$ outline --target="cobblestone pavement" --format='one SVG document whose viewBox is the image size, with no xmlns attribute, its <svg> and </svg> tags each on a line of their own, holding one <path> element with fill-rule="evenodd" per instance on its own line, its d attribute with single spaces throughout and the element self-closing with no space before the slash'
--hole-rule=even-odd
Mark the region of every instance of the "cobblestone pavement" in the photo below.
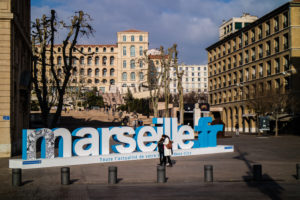
<svg viewBox="0 0 300 200">
<path fill-rule="evenodd" d="M 23 186 L 19 187 L 11 187 L 11 169 L 8 169 L 8 159 L 0 159 L 0 178 L 1 182 L 0 193 L 0 199 L 171 199 L 283 199 L 300 199 L 300 182 L 296 178 L 296 164 L 300 162 L 300 137 L 296 136 L 263 137 L 259 137 L 247 135 L 242 135 L 238 137 L 218 139 L 218 144 L 233 144 L 236 152 L 228 153 L 182 157 L 177 157 L 172 160 L 176 163 L 173 168 L 167 168 L 167 183 L 156 184 L 156 167 L 159 160 L 144 160 L 75 166 L 71 166 L 71 178 L 72 184 L 67 186 L 60 185 L 60 168 L 30 169 L 22 171 Z M 118 185 L 107 185 L 108 169 L 110 165 L 118 166 Z M 263 181 L 259 182 L 252 181 L 252 168 L 253 164 L 262 164 Z M 213 164 L 213 169 L 214 183 L 204 183 L 204 174 L 203 169 L 206 164 Z"/>
</svg>

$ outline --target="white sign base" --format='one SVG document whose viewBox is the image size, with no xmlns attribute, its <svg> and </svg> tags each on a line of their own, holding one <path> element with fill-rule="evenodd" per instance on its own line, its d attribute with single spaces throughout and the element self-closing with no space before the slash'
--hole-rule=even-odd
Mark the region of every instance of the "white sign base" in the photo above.
<svg viewBox="0 0 300 200">
<path fill-rule="evenodd" d="M 91 156 L 79 156 L 59 158 L 61 157 L 50 159 L 23 160 L 21 159 L 9 159 L 9 168 L 16 168 L 27 169 L 38 168 L 53 167 L 66 166 L 88 164 L 103 163 L 123 161 L 138 160 L 159 158 L 158 152 L 135 152 L 128 154 L 118 154 L 116 153 L 107 155 Z M 206 154 L 224 153 L 229 152 L 234 152 L 234 145 L 218 145 L 217 147 L 197 148 L 184 150 L 180 149 L 178 150 L 174 150 L 172 157 L 187 156 Z"/>
</svg>

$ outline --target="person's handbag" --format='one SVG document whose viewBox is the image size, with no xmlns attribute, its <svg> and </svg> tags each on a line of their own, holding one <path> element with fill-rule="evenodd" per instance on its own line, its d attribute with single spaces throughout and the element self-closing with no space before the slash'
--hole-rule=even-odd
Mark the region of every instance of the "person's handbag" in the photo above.
<svg viewBox="0 0 300 200">
<path fill-rule="evenodd" d="M 170 140 L 169 139 L 169 143 L 166 145 L 167 149 L 172 149 L 172 143 L 174 143 Z"/>
</svg>

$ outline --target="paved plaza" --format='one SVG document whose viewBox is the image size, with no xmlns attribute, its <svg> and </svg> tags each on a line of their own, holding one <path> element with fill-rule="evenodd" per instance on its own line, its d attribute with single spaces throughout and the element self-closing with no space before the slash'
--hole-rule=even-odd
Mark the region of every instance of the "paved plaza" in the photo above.
<svg viewBox="0 0 300 200">
<path fill-rule="evenodd" d="M 283 136 L 275 137 L 271 136 L 261 137 L 257 137 L 253 135 L 241 135 L 240 137 L 226 138 L 218 139 L 218 144 L 233 144 L 235 147 L 235 152 L 229 153 L 183 157 L 178 157 L 174 158 L 175 165 L 171 168 L 167 167 L 167 183 L 156 183 L 156 168 L 158 161 L 157 159 L 147 160 L 131 161 L 75 166 L 70 166 L 72 185 L 62 186 L 60 183 L 60 168 L 30 169 L 22 171 L 23 186 L 19 187 L 11 187 L 11 171 L 8 167 L 8 159 L 0 159 L 0 176 L 1 182 L 0 195 L 0 199 L 170 199 L 247 199 L 300 199 L 300 182 L 296 178 L 296 163 L 300 163 L 300 137 L 296 136 Z M 118 184 L 114 185 L 108 185 L 108 167 L 112 165 L 118 166 Z M 263 181 L 259 182 L 252 181 L 252 174 L 251 169 L 253 164 L 262 164 Z M 213 164 L 213 169 L 214 183 L 204 183 L 204 165 Z"/>
</svg>

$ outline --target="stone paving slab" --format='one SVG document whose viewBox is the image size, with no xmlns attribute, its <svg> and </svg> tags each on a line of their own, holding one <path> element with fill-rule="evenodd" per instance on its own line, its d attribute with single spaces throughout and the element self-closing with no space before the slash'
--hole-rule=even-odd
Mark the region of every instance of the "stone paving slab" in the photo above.
<svg viewBox="0 0 300 200">
<path fill-rule="evenodd" d="M 70 167 L 72 184 L 68 186 L 60 186 L 60 167 L 38 169 L 33 169 L 23 170 L 23 186 L 15 188 L 11 186 L 11 171 L 8 167 L 8 159 L 0 159 L 0 178 L 1 182 L 0 193 L 0 199 L 108 199 L 200 199 L 239 199 L 242 197 L 246 199 L 300 199 L 300 181 L 295 178 L 296 172 L 296 163 L 300 163 L 300 137 L 296 136 L 262 137 L 258 137 L 249 135 L 243 135 L 237 137 L 222 139 L 218 139 L 218 144 L 229 145 L 235 145 L 235 152 L 229 153 L 183 157 L 177 157 L 172 159 L 176 162 L 173 168 L 167 168 L 167 183 L 161 184 L 156 184 L 156 168 L 158 160 L 149 160 L 127 161 L 110 163 L 73 166 Z M 108 168 L 111 164 L 118 167 L 118 172 L 119 184 L 111 186 L 107 184 Z M 253 164 L 262 164 L 263 181 L 259 184 L 252 181 L 252 174 L 251 169 Z M 206 164 L 213 164 L 214 176 L 214 183 L 210 184 L 204 184 L 204 173 L 203 169 Z M 167 194 L 171 196 L 167 198 Z"/>
</svg>

